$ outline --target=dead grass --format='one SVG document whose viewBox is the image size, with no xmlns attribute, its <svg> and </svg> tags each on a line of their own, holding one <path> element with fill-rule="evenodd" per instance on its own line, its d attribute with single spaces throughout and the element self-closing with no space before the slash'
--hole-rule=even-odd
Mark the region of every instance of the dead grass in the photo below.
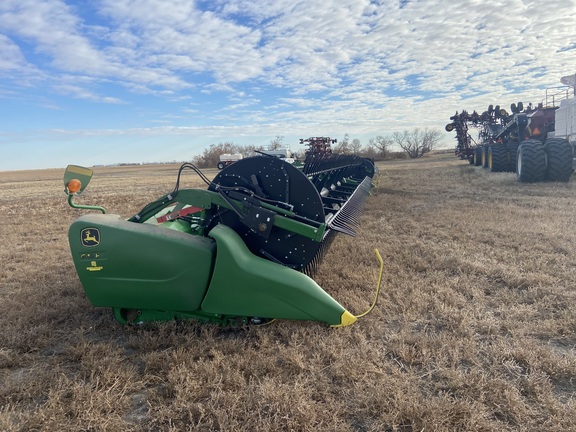
<svg viewBox="0 0 576 432">
<path fill-rule="evenodd" d="M 119 326 L 107 310 L 92 308 L 85 297 L 69 256 L 66 233 L 69 223 L 82 212 L 67 207 L 61 181 L 62 170 L 0 173 L 1 248 L 0 253 L 0 429 L 7 431 L 179 431 L 183 430 L 406 431 L 563 431 L 576 429 L 576 189 L 574 183 L 519 185 L 512 174 L 491 174 L 443 154 L 417 161 L 397 161 L 381 165 L 379 187 L 367 201 L 358 238 L 337 237 L 316 281 L 355 314 L 369 306 L 378 269 L 373 249 L 378 248 L 385 262 L 383 290 L 377 309 L 354 326 L 335 330 L 310 322 L 280 322 L 260 328 L 225 328 L 192 322 L 150 324 L 139 328 Z M 175 167 L 145 167 L 100 168 L 81 201 L 104 206 L 126 218 L 174 186 Z M 184 184 L 201 186 L 190 174 Z"/>
</svg>

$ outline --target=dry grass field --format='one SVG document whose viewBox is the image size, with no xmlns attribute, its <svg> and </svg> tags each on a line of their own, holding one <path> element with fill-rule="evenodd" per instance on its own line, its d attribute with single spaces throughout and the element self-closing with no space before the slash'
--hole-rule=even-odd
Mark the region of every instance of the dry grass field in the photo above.
<svg viewBox="0 0 576 432">
<path fill-rule="evenodd" d="M 120 326 L 109 310 L 92 308 L 83 293 L 68 250 L 67 229 L 72 220 L 86 211 L 69 208 L 63 191 L 62 170 L 0 173 L 0 431 L 563 431 L 576 430 L 576 182 L 565 184 L 518 184 L 513 174 L 492 174 L 445 154 L 422 159 L 381 164 L 379 186 L 367 200 L 357 238 L 339 236 L 332 246 L 315 280 L 354 314 L 364 311 L 370 303 L 379 268 L 373 249 L 378 248 L 385 262 L 382 291 L 377 308 L 352 326 L 333 330 L 320 323 L 279 321 L 267 326 L 227 328 L 193 322 L 154 323 L 138 327 Z M 78 202 L 105 206 L 110 212 L 129 217 L 148 202 L 173 189 L 177 167 L 160 165 L 147 167 L 96 168 L 94 180 Z M 182 186 L 202 186 L 192 174 L 186 175 Z"/>
</svg>

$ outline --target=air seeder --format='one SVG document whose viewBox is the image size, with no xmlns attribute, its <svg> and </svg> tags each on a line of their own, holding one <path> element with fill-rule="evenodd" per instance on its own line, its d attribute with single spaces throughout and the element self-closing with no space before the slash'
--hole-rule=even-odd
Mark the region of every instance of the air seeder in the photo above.
<svg viewBox="0 0 576 432">
<path fill-rule="evenodd" d="M 92 176 L 92 170 L 74 165 L 68 166 L 63 180 L 71 207 L 101 211 L 83 215 L 73 222 L 69 230 L 69 240 L 75 267 L 89 300 L 95 307 L 111 307 L 117 320 L 124 323 L 190 318 L 227 324 L 262 324 L 274 319 L 309 320 L 320 321 L 336 327 L 352 324 L 357 319 L 318 285 L 312 278 L 323 254 L 338 232 L 355 235 L 360 210 L 371 189 L 375 168 L 371 162 L 360 157 L 345 155 L 308 155 L 302 170 L 275 157 L 258 156 L 242 159 L 220 171 L 211 182 L 193 164 L 185 163 L 180 167 L 174 190 L 148 205 L 126 221 L 101 207 L 75 204 L 74 196 L 84 190 Z M 208 184 L 207 189 L 180 189 L 181 173 L 191 168 Z M 375 306 L 380 283 L 379 279 L 375 298 L 369 311 Z"/>
<path fill-rule="evenodd" d="M 467 159 L 471 164 L 488 168 L 490 172 L 515 172 L 519 182 L 538 182 L 542 181 L 569 182 L 576 165 L 576 98 L 572 97 L 569 90 L 576 94 L 576 79 L 573 75 L 563 78 L 571 78 L 572 85 L 546 90 L 546 98 L 535 106 L 528 102 L 526 109 L 522 101 L 510 104 L 510 113 L 498 105 L 489 105 L 488 110 L 481 113 L 463 111 L 450 117 L 451 122 L 444 129 L 448 132 L 456 131 L 456 154 L 463 159 Z M 470 126 L 479 129 L 478 142 L 474 141 L 468 132 Z"/>
</svg>

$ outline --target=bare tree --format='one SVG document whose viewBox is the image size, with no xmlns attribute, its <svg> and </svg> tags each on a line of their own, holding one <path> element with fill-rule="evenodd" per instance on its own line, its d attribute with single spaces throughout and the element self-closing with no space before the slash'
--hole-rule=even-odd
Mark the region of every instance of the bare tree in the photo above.
<svg viewBox="0 0 576 432">
<path fill-rule="evenodd" d="M 208 148 L 204 149 L 203 154 L 199 155 L 193 157 L 192 162 L 197 165 L 201 168 L 211 167 L 215 167 L 219 160 L 220 154 L 231 153 L 239 153 L 239 147 L 232 142 L 222 142 L 217 144 L 211 144 Z"/>
<path fill-rule="evenodd" d="M 377 149 L 380 154 L 383 158 L 388 152 L 389 147 L 394 143 L 393 139 L 387 136 L 386 137 L 379 135 L 369 139 L 369 146 Z"/>
<path fill-rule="evenodd" d="M 359 139 L 356 138 L 352 140 L 350 147 L 352 153 L 356 154 L 360 153 L 362 146 L 362 145 Z"/>
<path fill-rule="evenodd" d="M 377 153 L 373 145 L 368 144 L 362 151 L 362 156 L 366 158 L 373 159 L 377 156 Z"/>
<path fill-rule="evenodd" d="M 256 155 L 256 151 L 265 151 L 263 146 L 262 145 L 258 146 L 252 145 L 246 145 L 238 148 L 239 152 L 244 156 L 242 157 L 248 157 Z"/>
<path fill-rule="evenodd" d="M 263 146 L 245 145 L 243 146 L 237 145 L 232 142 L 221 142 L 217 144 L 211 144 L 208 149 L 206 147 L 201 155 L 197 155 L 192 158 L 192 162 L 200 168 L 212 168 L 217 166 L 217 164 L 220 160 L 220 155 L 225 154 L 230 154 L 239 153 L 246 157 L 253 156 L 256 151 L 264 151 Z"/>
<path fill-rule="evenodd" d="M 401 133 L 396 131 L 393 135 L 393 141 L 411 158 L 418 158 L 434 149 L 437 145 L 441 137 L 440 131 L 433 129 L 425 129 L 415 128 L 410 131 L 405 130 Z"/>
<path fill-rule="evenodd" d="M 277 150 L 283 148 L 284 144 L 283 145 L 284 137 L 285 136 L 277 135 L 274 139 L 270 140 L 270 142 L 268 150 Z"/>
<path fill-rule="evenodd" d="M 334 153 L 347 154 L 349 154 L 351 150 L 350 148 L 349 135 L 350 134 L 346 133 L 343 139 L 339 141 L 337 145 L 334 149 Z"/>
</svg>

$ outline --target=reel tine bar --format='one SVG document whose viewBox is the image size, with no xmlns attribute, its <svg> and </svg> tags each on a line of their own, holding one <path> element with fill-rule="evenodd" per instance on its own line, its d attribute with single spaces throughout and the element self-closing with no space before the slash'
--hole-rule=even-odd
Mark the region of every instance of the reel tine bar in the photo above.
<svg viewBox="0 0 576 432">
<path fill-rule="evenodd" d="M 356 236 L 355 230 L 358 226 L 363 205 L 370 191 L 375 170 L 374 164 L 369 160 L 353 155 L 331 154 L 308 154 L 303 168 L 304 173 L 319 192 L 322 200 L 327 228 L 321 245 L 316 254 L 303 271 L 312 277 L 317 271 L 321 261 L 338 232 L 352 236 Z"/>
<path fill-rule="evenodd" d="M 353 236 L 357 235 L 354 228 L 357 228 L 359 224 L 359 220 L 363 205 L 371 189 L 371 180 L 369 177 L 365 177 L 349 198 L 331 219 L 328 223 L 328 227 L 332 229 Z"/>
</svg>

